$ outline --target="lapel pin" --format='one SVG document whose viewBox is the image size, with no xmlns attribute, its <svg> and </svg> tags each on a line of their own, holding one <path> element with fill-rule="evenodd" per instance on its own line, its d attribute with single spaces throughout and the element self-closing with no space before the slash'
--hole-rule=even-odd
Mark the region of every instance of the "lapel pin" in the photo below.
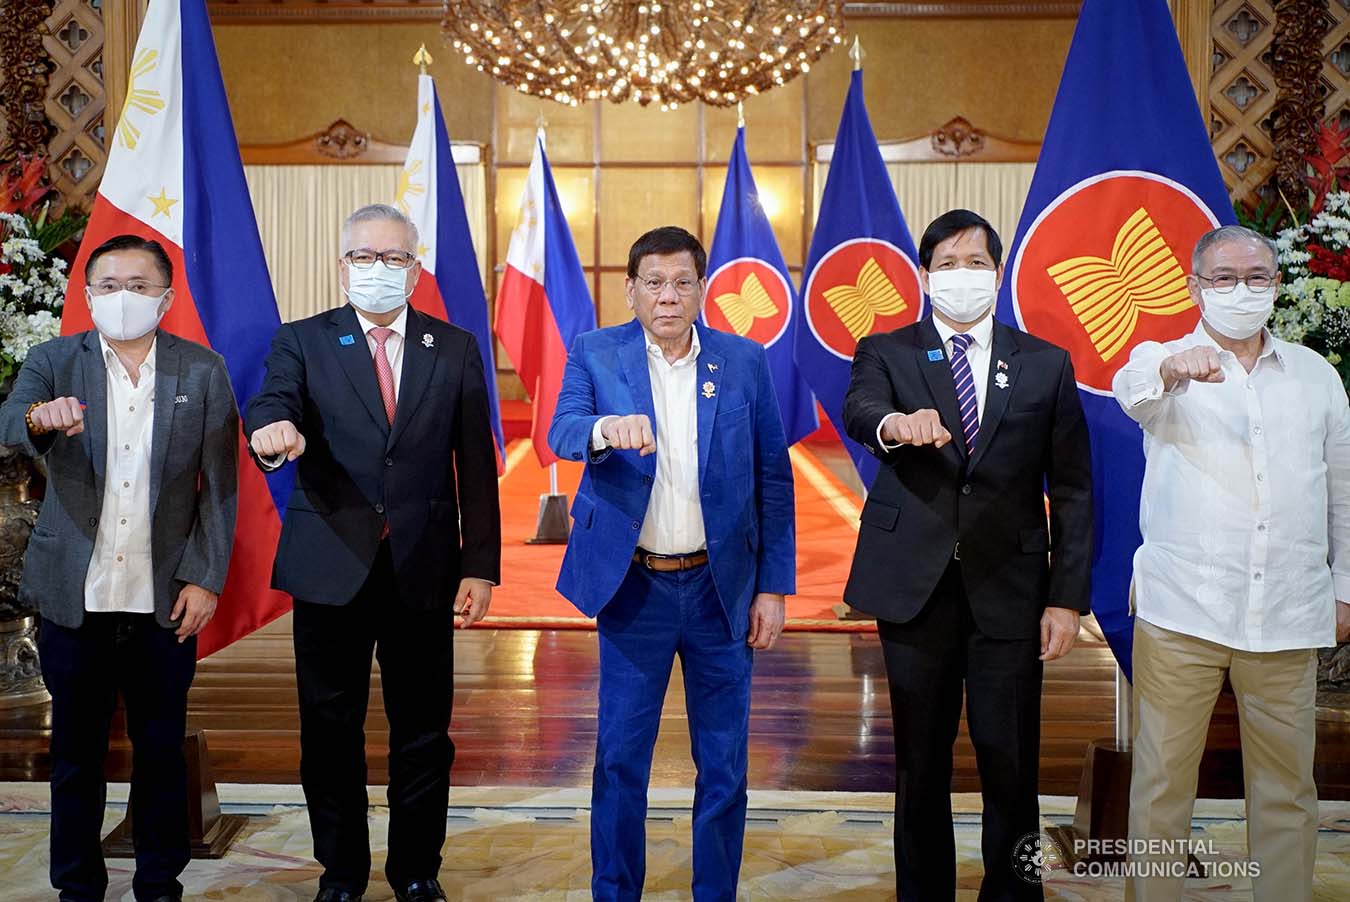
<svg viewBox="0 0 1350 902">
<path fill-rule="evenodd" d="M 424 333 L 422 337 L 422 343 L 424 347 L 429 348 L 434 347 L 434 337 L 429 333 Z"/>
<path fill-rule="evenodd" d="M 996 366 L 998 370 L 1007 370 L 1008 368 L 1006 362 L 1000 359 L 997 362 Z"/>
<path fill-rule="evenodd" d="M 707 363 L 707 367 L 710 372 L 716 372 L 718 369 L 718 364 L 710 362 Z"/>
<path fill-rule="evenodd" d="M 339 343 L 344 346 L 349 346 L 354 344 L 356 342 L 352 334 L 344 334 L 339 339 Z"/>
<path fill-rule="evenodd" d="M 942 349 L 930 349 L 927 353 L 927 359 L 931 362 L 936 362 L 944 359 L 944 355 Z"/>
<path fill-rule="evenodd" d="M 181 394 L 175 396 L 174 403 L 177 404 L 184 404 L 188 402 L 188 396 Z"/>
<path fill-rule="evenodd" d="M 714 397 L 716 389 L 715 384 L 711 381 L 705 381 L 702 386 L 702 393 L 705 398 L 710 399 Z"/>
<path fill-rule="evenodd" d="M 997 372 L 994 381 L 996 386 L 1000 389 L 1007 389 L 1009 384 L 1009 380 L 1006 374 L 1002 372 Z"/>
</svg>

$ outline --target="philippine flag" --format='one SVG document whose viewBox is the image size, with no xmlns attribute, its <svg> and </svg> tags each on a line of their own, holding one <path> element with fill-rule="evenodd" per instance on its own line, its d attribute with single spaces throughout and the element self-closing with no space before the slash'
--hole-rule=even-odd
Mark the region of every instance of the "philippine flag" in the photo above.
<svg viewBox="0 0 1350 902">
<path fill-rule="evenodd" d="M 492 332 L 489 326 L 488 306 L 446 128 L 432 77 L 424 74 L 419 77 L 417 124 L 397 189 L 396 205 L 417 225 L 421 244 L 417 252 L 424 268 L 410 300 L 414 308 L 470 331 L 475 336 L 487 381 L 490 417 L 498 452 L 498 473 L 504 470 L 504 445 L 496 382 Z"/>
<path fill-rule="evenodd" d="M 547 431 L 551 422 L 570 346 L 578 335 L 596 328 L 595 309 L 549 167 L 540 130 L 537 139 L 522 199 L 518 224 L 511 237 L 505 269 L 498 292 L 495 330 L 532 400 L 532 440 L 539 462 L 546 466 L 558 459 L 547 446 Z"/>
<path fill-rule="evenodd" d="M 224 357 L 236 397 L 242 404 L 260 389 L 265 354 L 280 321 L 259 238 L 221 77 L 204 0 L 152 0 L 134 54 L 126 104 L 116 128 L 106 169 L 70 280 L 61 331 L 68 334 L 93 328 L 84 295 L 84 267 L 91 250 L 118 234 L 135 234 L 162 244 L 173 262 L 175 300 L 162 325 L 168 332 L 209 346 Z M 250 460 L 241 435 L 237 526 L 232 560 L 217 614 L 198 638 L 198 656 L 205 657 L 288 610 L 290 597 L 270 589 L 270 578 L 284 505 L 293 476 L 287 467 L 267 481 Z"/>
<path fill-rule="evenodd" d="M 891 183 L 865 109 L 861 69 L 853 71 L 805 268 L 799 303 L 803 326 L 796 331 L 795 360 L 849 452 L 864 487 L 870 487 L 879 467 L 878 460 L 845 434 L 842 413 L 856 344 L 862 337 L 915 323 L 921 314 L 923 299 L 918 278 L 917 253 Z"/>
<path fill-rule="evenodd" d="M 1131 676 L 1132 619 L 1127 606 L 1134 554 L 1141 543 L 1138 509 L 1144 464 L 1141 429 L 1121 411 L 1110 390 L 1114 374 L 1141 341 L 1169 341 L 1195 329 L 1200 313 L 1189 297 L 1185 280 L 1196 240 L 1206 231 L 1234 220 L 1233 211 L 1199 110 L 1166 0 L 1084 0 L 1028 197 L 1012 246 L 998 308 L 999 318 L 1070 350 L 1092 441 L 1096 525 L 1092 609 L 1125 675 Z"/>
<path fill-rule="evenodd" d="M 795 295 L 788 270 L 760 199 L 745 149 L 745 129 L 741 125 L 734 142 L 714 238 L 709 252 L 707 301 L 702 316 L 704 322 L 714 328 L 756 340 L 765 347 L 788 444 L 795 443 L 819 427 L 814 399 L 793 358 L 793 340 L 797 322 L 794 316 Z"/>
</svg>

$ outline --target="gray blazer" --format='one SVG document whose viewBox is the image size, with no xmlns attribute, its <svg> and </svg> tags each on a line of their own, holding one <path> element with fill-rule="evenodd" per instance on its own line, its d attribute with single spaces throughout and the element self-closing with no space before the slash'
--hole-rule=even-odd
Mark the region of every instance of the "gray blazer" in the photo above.
<svg viewBox="0 0 1350 902">
<path fill-rule="evenodd" d="M 44 457 L 49 476 L 41 511 L 27 548 L 19 599 L 36 606 L 44 617 L 67 628 L 79 628 L 84 616 L 84 585 L 95 541 L 104 492 L 107 431 L 106 365 L 96 330 L 47 341 L 31 349 L 0 412 L 0 443 L 35 457 Z M 177 626 L 169 617 L 182 586 L 191 583 L 217 593 L 223 589 L 233 544 L 236 516 L 239 425 L 237 407 L 223 359 L 211 349 L 160 330 L 156 342 L 155 394 L 150 466 L 151 538 L 156 621 L 164 627 Z M 59 432 L 30 437 L 24 417 L 31 403 L 70 395 L 85 403 L 85 431 L 70 438 Z"/>
</svg>

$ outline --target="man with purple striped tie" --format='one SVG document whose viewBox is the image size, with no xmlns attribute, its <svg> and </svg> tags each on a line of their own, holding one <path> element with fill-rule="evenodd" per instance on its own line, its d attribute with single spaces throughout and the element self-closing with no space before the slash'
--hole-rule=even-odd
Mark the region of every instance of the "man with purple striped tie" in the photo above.
<svg viewBox="0 0 1350 902">
<path fill-rule="evenodd" d="M 1066 654 L 1077 636 L 1079 615 L 1088 611 L 1093 538 L 1092 485 L 1089 438 L 1068 353 L 1055 346 L 995 321 L 991 310 L 1003 275 L 1001 242 L 989 223 L 971 211 L 953 210 L 931 223 L 919 244 L 920 280 L 932 303 L 933 315 L 903 329 L 863 338 L 857 345 L 844 414 L 847 432 L 882 462 L 862 511 L 857 550 L 844 596 L 849 605 L 877 616 L 889 683 L 897 748 L 895 848 L 899 900 L 953 899 L 956 873 L 950 802 L 952 755 L 964 697 L 984 797 L 982 900 L 1040 898 L 1041 886 L 1018 869 L 1025 843 L 1034 856 L 1039 824 L 1037 793 L 1040 695 L 1043 663 Z"/>
</svg>

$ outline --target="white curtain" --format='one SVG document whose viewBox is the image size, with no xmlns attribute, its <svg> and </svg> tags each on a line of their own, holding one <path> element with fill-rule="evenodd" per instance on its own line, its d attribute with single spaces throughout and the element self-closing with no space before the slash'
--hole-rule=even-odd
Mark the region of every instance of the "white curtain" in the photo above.
<svg viewBox="0 0 1350 902">
<path fill-rule="evenodd" d="M 965 208 L 977 212 L 990 221 L 1007 247 L 1012 241 L 1035 168 L 1035 163 L 1012 163 L 944 162 L 887 163 L 887 170 L 897 197 L 916 244 L 927 225 L 939 215 L 953 208 Z M 818 214 L 829 163 L 816 162 L 813 176 L 814 198 L 813 211 Z"/>
<path fill-rule="evenodd" d="M 248 165 L 244 168 L 282 322 L 298 319 L 344 304 L 337 278 L 340 232 L 345 217 L 360 206 L 372 203 L 393 203 L 400 165 Z M 487 226 L 486 174 L 483 164 L 458 163 L 457 169 L 480 273 L 486 274 L 485 261 Z"/>
</svg>

